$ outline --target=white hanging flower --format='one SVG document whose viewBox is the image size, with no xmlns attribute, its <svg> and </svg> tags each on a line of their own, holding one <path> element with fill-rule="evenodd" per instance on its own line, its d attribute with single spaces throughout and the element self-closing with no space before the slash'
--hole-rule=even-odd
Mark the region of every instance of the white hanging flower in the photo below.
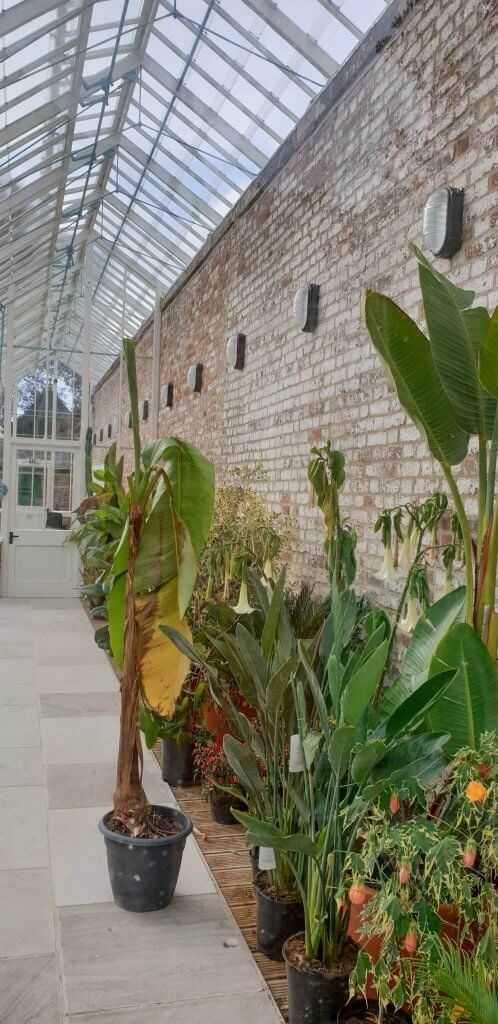
<svg viewBox="0 0 498 1024">
<path fill-rule="evenodd" d="M 415 560 L 417 553 L 418 544 L 420 535 L 420 531 L 415 527 L 410 537 L 410 553 L 411 563 Z"/>
<path fill-rule="evenodd" d="M 407 533 L 404 538 L 398 560 L 398 565 L 400 569 L 407 572 L 410 570 L 412 562 L 411 555 L 411 536 Z"/>
<path fill-rule="evenodd" d="M 443 596 L 445 596 L 451 592 L 453 588 L 453 585 L 451 576 L 446 576 L 445 579 L 443 589 Z"/>
<path fill-rule="evenodd" d="M 384 558 L 382 568 L 378 578 L 381 580 L 390 580 L 394 579 L 396 574 L 394 568 L 392 552 L 390 545 L 385 546 Z"/>
<path fill-rule="evenodd" d="M 273 573 L 272 566 L 272 562 L 270 558 L 266 558 L 263 569 L 263 573 L 267 580 L 271 579 Z"/>
<path fill-rule="evenodd" d="M 403 633 L 408 634 L 412 633 L 418 621 L 419 617 L 415 597 L 410 596 L 407 602 L 406 617 L 399 622 L 399 628 Z"/>
<path fill-rule="evenodd" d="M 238 604 L 236 606 L 232 606 L 232 610 L 238 615 L 249 614 L 255 610 L 249 605 L 247 586 L 247 582 L 242 581 L 240 589 Z"/>
</svg>

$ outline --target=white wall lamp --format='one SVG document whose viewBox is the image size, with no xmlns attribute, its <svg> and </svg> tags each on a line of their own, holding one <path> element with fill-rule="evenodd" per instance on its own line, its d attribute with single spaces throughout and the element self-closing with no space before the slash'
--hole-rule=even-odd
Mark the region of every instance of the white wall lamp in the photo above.
<svg viewBox="0 0 498 1024">
<path fill-rule="evenodd" d="M 189 369 L 187 375 L 187 387 L 192 392 L 200 392 L 202 388 L 202 383 L 203 367 L 201 363 L 195 363 Z"/>
<path fill-rule="evenodd" d="M 429 198 L 424 207 L 422 232 L 424 244 L 435 256 L 445 258 L 452 258 L 458 251 L 462 245 L 464 189 L 445 186 L 434 192 Z"/>
<path fill-rule="evenodd" d="M 139 403 L 139 418 L 145 422 L 148 418 L 149 405 L 148 400 L 145 399 Z"/>
<path fill-rule="evenodd" d="M 238 333 L 233 335 L 228 339 L 226 351 L 227 364 L 230 368 L 240 370 L 244 369 L 245 359 L 245 354 L 246 336 L 242 333 Z"/>
<path fill-rule="evenodd" d="M 317 326 L 318 318 L 318 306 L 320 286 L 315 284 L 307 283 L 299 287 L 294 297 L 293 310 L 295 322 L 303 332 L 313 332 Z"/>
<path fill-rule="evenodd" d="M 161 388 L 160 397 L 161 408 L 173 408 L 173 396 L 174 386 L 172 382 L 170 382 Z"/>
</svg>

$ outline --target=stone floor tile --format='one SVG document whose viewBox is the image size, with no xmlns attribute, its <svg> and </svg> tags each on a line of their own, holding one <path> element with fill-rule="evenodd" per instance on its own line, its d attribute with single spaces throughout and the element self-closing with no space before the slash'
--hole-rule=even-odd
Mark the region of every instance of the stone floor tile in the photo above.
<svg viewBox="0 0 498 1024">
<path fill-rule="evenodd" d="M 77 716 L 106 716 L 119 715 L 120 709 L 120 698 L 119 691 L 114 692 L 78 693 L 41 693 L 40 698 L 41 718 L 51 718 Z M 0 689 L 0 701 L 1 699 L 1 687 Z"/>
<path fill-rule="evenodd" d="M 20 658 L 10 659 L 6 658 L 0 659 L 0 680 L 6 683 L 20 685 L 30 685 L 34 684 L 35 678 L 35 662 L 33 658 L 18 659 Z"/>
<path fill-rule="evenodd" d="M 43 785 L 44 779 L 40 747 L 28 747 L 8 748 L 0 748 L 0 786 L 36 786 Z"/>
<path fill-rule="evenodd" d="M 52 895 L 49 868 L 33 869 L 0 871 L 0 958 L 24 957 L 53 952 L 55 948 Z"/>
<path fill-rule="evenodd" d="M 138 1008 L 124 1009 L 81 1016 L 72 1014 L 66 1018 L 67 1024 L 235 1024 L 255 1024 L 282 1024 L 282 1018 L 277 1008 L 265 992 L 251 992 L 240 993 L 234 992 L 227 996 L 157 1005 L 144 1005 Z"/>
<path fill-rule="evenodd" d="M 107 762 L 117 756 L 119 737 L 119 721 L 117 717 L 102 717 L 83 717 L 49 718 L 42 719 L 40 723 L 42 739 L 42 754 L 45 765 L 64 764 L 82 764 L 101 762 Z"/>
<path fill-rule="evenodd" d="M 0 707 L 0 747 L 34 747 L 40 745 L 40 735 L 38 710 L 35 706 L 26 707 Z"/>
<path fill-rule="evenodd" d="M 0 870 L 45 867 L 49 865 L 49 858 L 47 828 L 47 817 L 45 807 L 45 796 L 43 786 L 14 786 L 0 788 L 0 816 L 1 826 L 0 859 Z"/>
<path fill-rule="evenodd" d="M 192 1000 L 208 1000 L 213 997 L 261 990 L 261 980 L 248 951 L 222 905 L 218 894 L 178 898 L 165 910 L 139 915 L 127 913 L 112 904 L 63 908 L 58 911 L 62 945 L 64 981 L 68 1015 L 99 1010 L 116 1010 L 122 1007 L 139 1007 L 144 1004 L 181 1002 L 187 992 Z M 230 944 L 236 938 L 237 945 Z"/>
<path fill-rule="evenodd" d="M 60 1024 L 62 1018 L 59 1000 L 59 989 L 55 954 L 15 959 L 0 960 L 0 1024 Z"/>
<path fill-rule="evenodd" d="M 97 667 L 74 663 L 70 665 L 35 665 L 35 685 L 39 693 L 46 693 L 117 692 L 118 684 L 115 676 L 108 662 L 104 660 Z"/>
<path fill-rule="evenodd" d="M 5 679 L 2 672 L 2 677 L 0 680 L 0 706 L 14 707 L 21 706 L 37 705 L 37 692 L 33 683 L 29 684 L 22 684 Z"/>
<path fill-rule="evenodd" d="M 116 780 L 116 766 L 114 762 L 83 765 L 67 765 L 47 766 L 46 776 L 48 795 L 48 805 L 51 810 L 103 806 L 110 807 Z M 167 804 L 175 802 L 170 789 L 162 780 L 156 764 L 156 771 L 145 762 L 144 769 L 144 787 L 148 797 L 153 802 Z M 0 780 L 2 759 L 0 750 Z"/>
</svg>

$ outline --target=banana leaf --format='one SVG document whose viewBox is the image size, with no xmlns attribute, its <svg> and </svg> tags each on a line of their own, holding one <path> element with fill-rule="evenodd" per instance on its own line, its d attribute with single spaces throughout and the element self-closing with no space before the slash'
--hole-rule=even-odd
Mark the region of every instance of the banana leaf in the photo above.
<svg viewBox="0 0 498 1024">
<path fill-rule="evenodd" d="M 365 318 L 372 342 L 395 385 L 400 403 L 424 437 L 432 454 L 443 465 L 453 466 L 462 462 L 467 452 L 469 436 L 458 424 L 453 408 L 442 388 L 428 340 L 412 319 L 389 298 L 372 292 L 367 292 L 365 300 Z"/>
<path fill-rule="evenodd" d="M 181 633 L 190 642 L 191 636 L 188 626 L 181 618 L 178 607 L 176 581 L 173 580 L 148 594 L 135 596 L 136 619 L 140 629 L 141 639 L 140 672 L 142 697 L 147 707 L 161 716 L 168 716 L 173 712 L 176 700 L 190 667 L 190 659 L 173 644 L 161 628 L 161 624 L 165 624 Z"/>
<path fill-rule="evenodd" d="M 496 402 L 482 386 L 479 377 L 479 354 L 489 321 L 489 314 L 484 307 L 464 308 L 459 300 L 462 291 L 457 289 L 440 274 L 434 272 L 431 264 L 414 248 L 415 254 L 419 260 L 419 276 L 433 359 L 444 391 L 453 409 L 457 422 L 465 432 L 487 438 L 492 437 L 496 408 Z"/>
<path fill-rule="evenodd" d="M 436 705 L 429 712 L 429 722 L 434 731 L 446 729 L 452 733 L 444 749 L 447 755 L 452 756 L 463 746 L 477 747 L 482 733 L 495 730 L 498 726 L 498 683 L 495 663 L 475 630 L 467 623 L 458 623 L 451 628 L 441 641 L 431 662 L 431 674 L 448 669 L 456 670 L 453 680 Z"/>
<path fill-rule="evenodd" d="M 488 324 L 486 332 L 482 341 L 479 360 L 479 370 L 481 382 L 486 389 L 495 399 L 498 398 L 498 306 Z"/>
</svg>

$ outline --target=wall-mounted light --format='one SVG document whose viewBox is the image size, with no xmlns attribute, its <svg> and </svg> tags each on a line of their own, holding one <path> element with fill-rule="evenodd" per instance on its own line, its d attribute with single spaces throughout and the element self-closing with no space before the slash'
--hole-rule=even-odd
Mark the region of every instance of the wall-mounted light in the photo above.
<svg viewBox="0 0 498 1024">
<path fill-rule="evenodd" d="M 104 432 L 103 428 L 100 428 L 99 433 L 99 442 L 102 442 L 104 438 Z"/>
<path fill-rule="evenodd" d="M 132 426 L 132 413 L 131 409 L 126 412 L 125 417 L 125 425 L 129 428 L 133 427 Z"/>
<path fill-rule="evenodd" d="M 146 421 L 148 417 L 148 400 L 144 400 L 139 403 L 139 415 L 140 419 Z"/>
<path fill-rule="evenodd" d="M 112 437 L 113 429 L 112 423 L 109 423 L 107 427 L 107 438 L 109 439 Z"/>
<path fill-rule="evenodd" d="M 97 442 L 97 435 L 95 431 L 93 434 L 93 445 L 95 446 Z"/>
<path fill-rule="evenodd" d="M 112 434 L 113 436 L 117 436 L 119 432 L 119 421 L 117 418 L 112 421 Z"/>
<path fill-rule="evenodd" d="M 202 381 L 203 367 L 201 363 L 195 363 L 189 369 L 187 375 L 187 386 L 191 392 L 200 392 L 202 388 Z"/>
<path fill-rule="evenodd" d="M 174 387 L 172 381 L 162 387 L 160 394 L 160 402 L 162 408 L 173 408 L 173 393 Z"/>
<path fill-rule="evenodd" d="M 295 322 L 303 332 L 312 332 L 316 328 L 318 320 L 318 306 L 320 285 L 308 283 L 299 287 L 294 297 L 293 309 Z"/>
<path fill-rule="evenodd" d="M 228 366 L 234 369 L 241 370 L 244 368 L 245 358 L 245 350 L 246 336 L 242 333 L 238 333 L 233 335 L 228 339 L 226 353 L 227 362 Z"/>
<path fill-rule="evenodd" d="M 424 243 L 433 255 L 445 258 L 451 258 L 458 252 L 462 243 L 464 189 L 445 186 L 439 189 L 431 195 L 425 205 L 423 213 L 423 226 L 422 231 Z"/>
</svg>

